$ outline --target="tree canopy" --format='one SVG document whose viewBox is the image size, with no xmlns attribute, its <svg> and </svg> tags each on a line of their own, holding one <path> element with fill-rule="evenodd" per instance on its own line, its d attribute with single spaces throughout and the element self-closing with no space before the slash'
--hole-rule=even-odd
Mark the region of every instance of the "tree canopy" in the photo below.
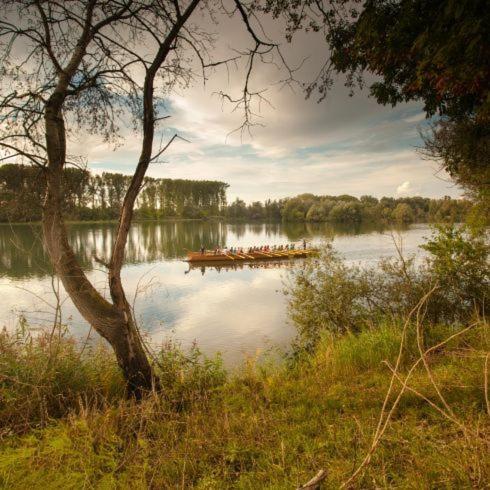
<svg viewBox="0 0 490 490">
<path fill-rule="evenodd" d="M 310 92 L 317 90 L 323 98 L 337 73 L 347 74 L 346 84 L 352 88 L 369 83 L 371 93 L 380 103 L 394 105 L 403 101 L 422 100 L 428 117 L 437 114 L 458 117 L 476 114 L 489 117 L 490 101 L 488 97 L 490 85 L 490 36 L 489 32 L 490 16 L 488 2 L 482 0 L 368 0 L 364 2 L 347 0 L 267 0 L 267 9 L 277 16 L 283 14 L 288 18 L 288 34 L 291 39 L 296 30 L 304 28 L 323 32 L 328 46 L 325 64 L 319 74 L 309 87 Z M 378 76 L 373 80 L 366 81 L 366 72 Z"/>
</svg>

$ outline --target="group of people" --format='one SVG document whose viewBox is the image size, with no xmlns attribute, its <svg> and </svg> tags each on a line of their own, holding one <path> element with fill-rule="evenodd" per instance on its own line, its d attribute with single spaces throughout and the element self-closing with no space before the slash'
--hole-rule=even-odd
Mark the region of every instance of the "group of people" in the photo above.
<svg viewBox="0 0 490 490">
<path fill-rule="evenodd" d="M 214 255 L 229 254 L 227 253 L 236 254 L 242 254 L 258 252 L 262 252 L 266 253 L 268 252 L 287 251 L 294 250 L 297 248 L 293 242 L 292 244 L 280 245 L 274 245 L 270 246 L 268 245 L 256 246 L 252 246 L 247 248 L 239 247 L 221 248 L 217 247 L 213 250 Z M 307 247 L 306 240 L 303 240 L 302 244 L 304 249 L 308 248 Z M 201 254 L 205 254 L 206 252 L 205 248 L 202 246 L 200 250 Z"/>
<path fill-rule="evenodd" d="M 265 245 L 258 247 L 254 246 L 247 249 L 247 253 L 260 252 L 266 252 L 283 251 L 294 250 L 296 245 L 292 244 L 288 244 L 286 245 L 272 245 L 274 246 Z M 233 247 L 231 250 L 233 254 Z M 243 254 L 243 250 L 242 248 L 242 252 Z"/>
</svg>

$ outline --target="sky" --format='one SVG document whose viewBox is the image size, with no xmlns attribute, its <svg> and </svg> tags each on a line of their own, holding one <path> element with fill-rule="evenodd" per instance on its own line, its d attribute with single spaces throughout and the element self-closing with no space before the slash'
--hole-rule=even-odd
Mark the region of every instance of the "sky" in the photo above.
<svg viewBox="0 0 490 490">
<path fill-rule="evenodd" d="M 223 91 L 234 96 L 240 93 L 244 78 L 245 62 L 238 62 L 236 66 L 218 67 L 208 74 L 206 85 L 198 77 L 188 86 L 164 94 L 164 113 L 170 116 L 159 128 L 156 147 L 177 133 L 188 141 L 176 140 L 162 158 L 163 162 L 152 164 L 147 173 L 150 177 L 220 180 L 229 183 L 228 201 L 239 197 L 247 201 L 283 198 L 307 192 L 322 195 L 350 194 L 355 195 L 394 196 L 459 197 L 461 192 L 438 167 L 438 163 L 424 160 L 416 150 L 422 144 L 418 130 L 426 124 L 420 103 L 403 104 L 394 108 L 381 106 L 364 91 L 357 91 L 351 98 L 340 77 L 322 103 L 315 94 L 307 100 L 302 86 L 289 87 L 277 82 L 285 77 L 285 71 L 272 65 L 256 63 L 251 80 L 252 90 L 263 90 L 267 102 L 254 107 L 259 125 L 252 128 L 251 135 L 233 131 L 242 123 L 244 113 L 223 102 L 216 92 Z M 84 154 L 91 170 L 97 173 L 109 171 L 131 174 L 138 159 L 140 136 L 125 127 L 116 149 L 94 135 L 79 134 L 70 141 L 72 152 Z M 292 67 L 302 65 L 296 76 L 302 83 L 314 79 L 326 56 L 325 46 L 319 34 L 299 34 L 290 45 L 283 38 L 283 25 L 278 20 L 264 19 L 264 28 L 268 36 L 281 43 L 282 52 Z M 245 49 L 250 43 L 245 27 L 238 19 L 218 19 L 218 24 L 211 24 L 206 16 L 198 12 L 193 19 L 196 24 L 216 33 L 216 42 L 212 54 L 215 59 L 223 59 Z"/>
</svg>

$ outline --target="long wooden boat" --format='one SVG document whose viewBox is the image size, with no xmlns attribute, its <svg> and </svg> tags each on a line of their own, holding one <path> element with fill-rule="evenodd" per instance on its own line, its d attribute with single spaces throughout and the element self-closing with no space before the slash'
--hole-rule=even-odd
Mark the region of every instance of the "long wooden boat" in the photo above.
<svg viewBox="0 0 490 490">
<path fill-rule="evenodd" d="M 203 263 L 208 262 L 235 262 L 256 261 L 289 259 L 300 258 L 304 258 L 316 254 L 318 250 L 309 248 L 311 249 L 284 250 L 243 252 L 239 253 L 206 251 L 204 253 L 198 252 L 188 252 L 187 257 L 187 261 L 192 263 L 197 262 Z"/>
</svg>

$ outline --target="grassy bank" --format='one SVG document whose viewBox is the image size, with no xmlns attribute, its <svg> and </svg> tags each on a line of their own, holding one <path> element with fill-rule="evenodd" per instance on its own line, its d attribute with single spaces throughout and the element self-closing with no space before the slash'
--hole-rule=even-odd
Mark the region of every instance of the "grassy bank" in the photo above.
<svg viewBox="0 0 490 490">
<path fill-rule="evenodd" d="M 1 344 L 0 413 L 1 435 L 0 464 L 0 488 L 113 488 L 288 489 L 306 482 L 322 467 L 329 473 L 324 488 L 338 488 L 355 470 L 368 452 L 392 374 L 383 360 L 395 365 L 400 343 L 400 326 L 386 323 L 358 335 L 324 336 L 315 353 L 301 357 L 282 366 L 245 364 L 239 374 L 226 376 L 219 361 L 202 360 L 196 352 L 187 357 L 174 348 L 166 348 L 158 358 L 165 389 L 163 395 L 154 395 L 139 405 L 123 400 L 123 385 L 112 357 L 102 347 L 83 350 L 70 339 L 54 339 L 3 335 Z M 484 391 L 485 354 L 489 349 L 488 325 L 478 324 L 427 355 L 431 374 L 445 401 L 440 399 L 424 367 L 419 363 L 369 463 L 352 485 L 357 488 L 483 488 L 490 479 L 488 444 L 490 430 Z M 409 325 L 400 365 L 400 375 L 403 379 L 419 355 L 413 325 Z M 458 332 L 447 327 L 433 327 L 424 334 L 426 349 Z M 401 386 L 396 381 L 388 410 Z"/>
</svg>

